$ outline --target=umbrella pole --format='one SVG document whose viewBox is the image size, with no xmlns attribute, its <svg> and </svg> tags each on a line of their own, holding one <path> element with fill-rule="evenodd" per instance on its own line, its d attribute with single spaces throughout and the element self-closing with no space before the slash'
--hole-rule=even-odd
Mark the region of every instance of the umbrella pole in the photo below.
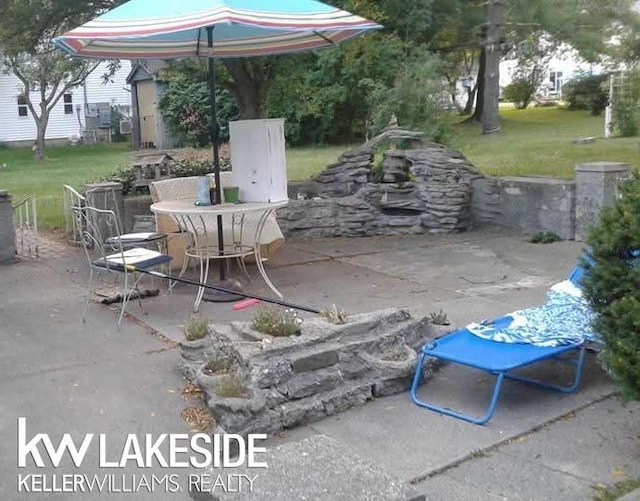
<svg viewBox="0 0 640 501">
<path fill-rule="evenodd" d="M 208 59 L 207 84 L 209 89 L 211 122 L 210 129 L 210 139 L 212 144 L 213 160 L 213 170 L 216 189 L 216 196 L 218 203 L 222 203 L 222 190 L 220 178 L 220 163 L 219 154 L 220 128 L 217 115 L 216 86 L 215 61 L 212 55 L 214 26 L 206 26 L 207 37 Z M 219 278 L 218 287 L 208 287 L 203 296 L 203 301 L 224 302 L 237 301 L 245 297 L 234 293 L 242 288 L 240 283 L 227 278 L 224 259 L 219 259 Z M 224 256 L 224 240 L 222 215 L 217 215 L 218 256 Z"/>
<path fill-rule="evenodd" d="M 212 143 L 214 176 L 216 187 L 216 195 L 218 203 L 222 203 L 222 193 L 220 177 L 219 143 L 220 137 L 220 128 L 217 116 L 217 106 L 215 90 L 216 84 L 216 80 L 214 60 L 211 49 L 213 48 L 213 34 L 214 26 L 206 26 L 207 36 L 207 46 L 209 50 L 207 80 L 210 96 L 211 115 L 210 138 Z M 224 255 L 224 245 L 222 216 L 218 214 L 217 219 L 218 251 L 220 256 Z M 220 272 L 220 281 L 224 282 L 226 278 L 226 271 L 221 259 Z"/>
</svg>

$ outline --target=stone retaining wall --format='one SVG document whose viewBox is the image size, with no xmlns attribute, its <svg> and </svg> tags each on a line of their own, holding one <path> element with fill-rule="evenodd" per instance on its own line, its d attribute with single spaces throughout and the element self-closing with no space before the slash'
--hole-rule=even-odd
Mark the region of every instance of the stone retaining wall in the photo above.
<svg viewBox="0 0 640 501">
<path fill-rule="evenodd" d="M 198 383 L 207 393 L 209 406 L 212 410 L 218 423 L 225 431 L 237 433 L 265 432 L 270 433 L 323 418 L 374 398 L 405 391 L 410 387 L 418 351 L 425 342 L 444 333 L 446 328 L 432 325 L 428 319 L 415 320 L 405 310 L 385 310 L 377 312 L 355 315 L 344 325 L 335 325 L 321 318 L 305 319 L 300 336 L 274 337 L 251 330 L 248 323 L 244 322 L 210 326 L 210 335 L 203 340 L 181 343 L 181 367 L 186 377 Z M 208 357 L 221 355 L 232 361 L 235 372 L 241 374 L 249 390 L 244 398 L 222 397 L 217 394 L 218 387 L 224 375 L 208 375 L 204 369 Z M 424 378 L 429 377 L 434 369 L 433 363 L 426 363 Z"/>
<path fill-rule="evenodd" d="M 474 224 L 493 224 L 532 233 L 545 231 L 552 232 L 564 239 L 573 239 L 575 231 L 575 181 L 546 177 L 484 177 L 474 180 L 472 192 L 472 210 Z"/>
<path fill-rule="evenodd" d="M 360 148 L 347 152 L 312 180 L 289 183 L 289 206 L 277 211 L 278 220 L 285 237 L 324 237 L 390 235 L 464 231 L 475 225 L 498 225 L 530 233 L 552 232 L 564 239 L 585 239 L 587 227 L 596 220 L 601 209 L 615 200 L 618 181 L 628 175 L 629 166 L 625 164 L 600 162 L 576 165 L 576 181 L 549 177 L 487 177 L 478 172 L 460 152 L 438 145 L 421 142 L 419 136 L 408 131 L 394 130 L 378 137 Z M 148 196 L 125 198 L 123 213 L 124 231 L 135 231 L 152 226 L 153 217 L 148 208 L 151 202 Z M 413 149 L 389 149 L 383 152 L 380 164 L 375 165 L 376 149 L 382 140 L 402 141 L 407 139 L 417 143 Z"/>
</svg>

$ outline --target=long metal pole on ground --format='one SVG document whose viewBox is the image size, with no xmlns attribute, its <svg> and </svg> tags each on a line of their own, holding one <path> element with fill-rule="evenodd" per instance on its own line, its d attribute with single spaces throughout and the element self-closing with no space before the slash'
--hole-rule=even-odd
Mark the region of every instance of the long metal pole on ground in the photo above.
<svg viewBox="0 0 640 501">
<path fill-rule="evenodd" d="M 257 300 L 311 313 L 320 314 L 320 310 L 314 308 L 285 301 L 229 289 L 215 285 L 206 284 L 193 280 L 174 276 L 152 270 L 139 269 L 131 265 L 126 265 L 127 272 L 137 272 L 147 274 L 156 277 L 169 280 L 196 286 L 220 292 Z"/>
</svg>

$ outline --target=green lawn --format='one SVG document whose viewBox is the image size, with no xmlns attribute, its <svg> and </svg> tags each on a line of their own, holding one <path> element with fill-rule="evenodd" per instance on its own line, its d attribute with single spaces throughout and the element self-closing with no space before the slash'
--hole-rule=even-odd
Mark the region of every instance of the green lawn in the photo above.
<svg viewBox="0 0 640 501">
<path fill-rule="evenodd" d="M 603 161 L 617 161 L 626 162 L 634 166 L 638 165 L 640 150 L 640 137 L 604 139 L 604 116 L 594 117 L 585 111 L 568 111 L 558 108 L 531 108 L 526 110 L 501 109 L 502 129 L 499 134 L 484 136 L 480 134 L 478 125 L 467 125 L 460 127 L 455 146 L 462 151 L 473 164 L 487 174 L 504 176 L 523 175 L 548 175 L 569 178 L 573 177 L 575 164 L 584 162 Z M 596 137 L 595 143 L 587 144 L 572 144 L 573 140 L 582 137 Z"/>
<path fill-rule="evenodd" d="M 128 144 L 115 143 L 87 146 L 79 146 L 51 147 L 46 149 L 46 159 L 39 163 L 33 161 L 31 149 L 21 149 L 0 148 L 0 189 L 7 189 L 13 196 L 14 204 L 34 193 L 38 200 L 38 216 L 40 227 L 59 228 L 64 226 L 62 195 L 62 185 L 67 184 L 80 189 L 85 183 L 98 180 L 117 169 L 131 164 L 131 151 Z M 308 179 L 312 174 L 319 172 L 327 165 L 335 161 L 345 148 L 341 147 L 306 147 L 287 150 L 288 174 L 290 180 Z"/>
<path fill-rule="evenodd" d="M 595 161 L 621 161 L 636 166 L 640 147 L 640 138 L 603 139 L 603 117 L 592 117 L 586 112 L 571 112 L 555 108 L 532 108 L 527 110 L 501 109 L 502 129 L 500 134 L 481 136 L 478 124 L 460 126 L 454 146 L 462 151 L 474 165 L 487 174 L 498 175 L 551 175 L 569 178 L 573 176 L 575 163 Z M 115 170 L 131 164 L 129 145 L 121 143 L 89 146 L 52 147 L 47 149 L 45 162 L 37 163 L 33 161 L 30 149 L 16 149 L 0 148 L 0 189 L 7 189 L 13 194 L 15 202 L 34 193 L 38 198 L 38 213 L 40 226 L 52 228 L 63 226 L 62 185 L 67 183 L 80 189 L 86 182 L 98 180 Z M 301 147 L 287 150 L 288 176 L 289 180 L 304 180 L 335 161 L 349 146 Z M 591 144 L 572 144 L 575 138 L 596 136 L 596 142 Z"/>
</svg>

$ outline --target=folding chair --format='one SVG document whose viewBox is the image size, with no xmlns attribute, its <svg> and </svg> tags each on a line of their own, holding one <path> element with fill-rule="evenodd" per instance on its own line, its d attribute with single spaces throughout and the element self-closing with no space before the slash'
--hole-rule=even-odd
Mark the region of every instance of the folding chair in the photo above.
<svg viewBox="0 0 640 501">
<path fill-rule="evenodd" d="M 64 208 L 66 216 L 66 230 L 71 242 L 78 244 L 82 243 L 81 240 L 83 228 L 79 226 L 78 221 L 73 212 L 73 207 L 83 207 L 89 205 L 87 198 L 72 187 L 68 185 L 63 185 L 63 194 Z M 118 238 L 126 248 L 135 247 L 157 248 L 159 252 L 167 253 L 167 237 L 166 233 L 152 232 L 121 233 Z M 115 200 L 113 191 L 105 191 L 101 193 L 103 197 L 101 201 L 102 208 L 106 208 L 114 213 L 120 229 L 122 227 L 120 215 Z M 108 240 L 113 235 L 103 235 L 109 244 Z"/>
<path fill-rule="evenodd" d="M 477 424 L 484 424 L 493 417 L 504 380 L 510 379 L 538 386 L 547 389 L 568 393 L 576 391 L 579 386 L 584 366 L 586 346 L 589 341 L 587 338 L 570 340 L 565 344 L 554 346 L 540 346 L 533 344 L 501 342 L 477 336 L 467 329 L 463 328 L 447 334 L 424 345 L 420 353 L 410 390 L 412 400 L 419 406 L 449 416 Z M 489 404 L 485 414 L 478 417 L 422 400 L 417 393 L 423 378 L 423 365 L 428 357 L 485 371 L 496 378 Z M 573 381 L 565 387 L 521 376 L 512 371 L 549 359 L 554 359 L 575 366 Z M 508 315 L 494 320 L 491 324 L 498 331 L 508 327 L 514 319 Z M 584 270 L 578 265 L 572 272 L 569 279 L 574 285 L 579 286 Z"/>
<path fill-rule="evenodd" d="M 147 270 L 165 265 L 173 258 L 165 254 L 151 249 L 131 246 L 122 238 L 118 219 L 114 211 L 99 209 L 88 206 L 73 206 L 72 209 L 76 218 L 76 224 L 82 231 L 80 239 L 90 267 L 90 271 L 87 300 L 82 320 L 86 323 L 86 316 L 93 289 L 93 282 L 94 272 L 104 272 L 120 274 L 123 278 L 122 306 L 117 322 L 119 328 L 127 305 L 132 295 L 136 293 L 141 306 L 141 296 L 138 284 L 143 275 L 130 270 L 127 265 L 131 265 L 140 270 Z"/>
</svg>

